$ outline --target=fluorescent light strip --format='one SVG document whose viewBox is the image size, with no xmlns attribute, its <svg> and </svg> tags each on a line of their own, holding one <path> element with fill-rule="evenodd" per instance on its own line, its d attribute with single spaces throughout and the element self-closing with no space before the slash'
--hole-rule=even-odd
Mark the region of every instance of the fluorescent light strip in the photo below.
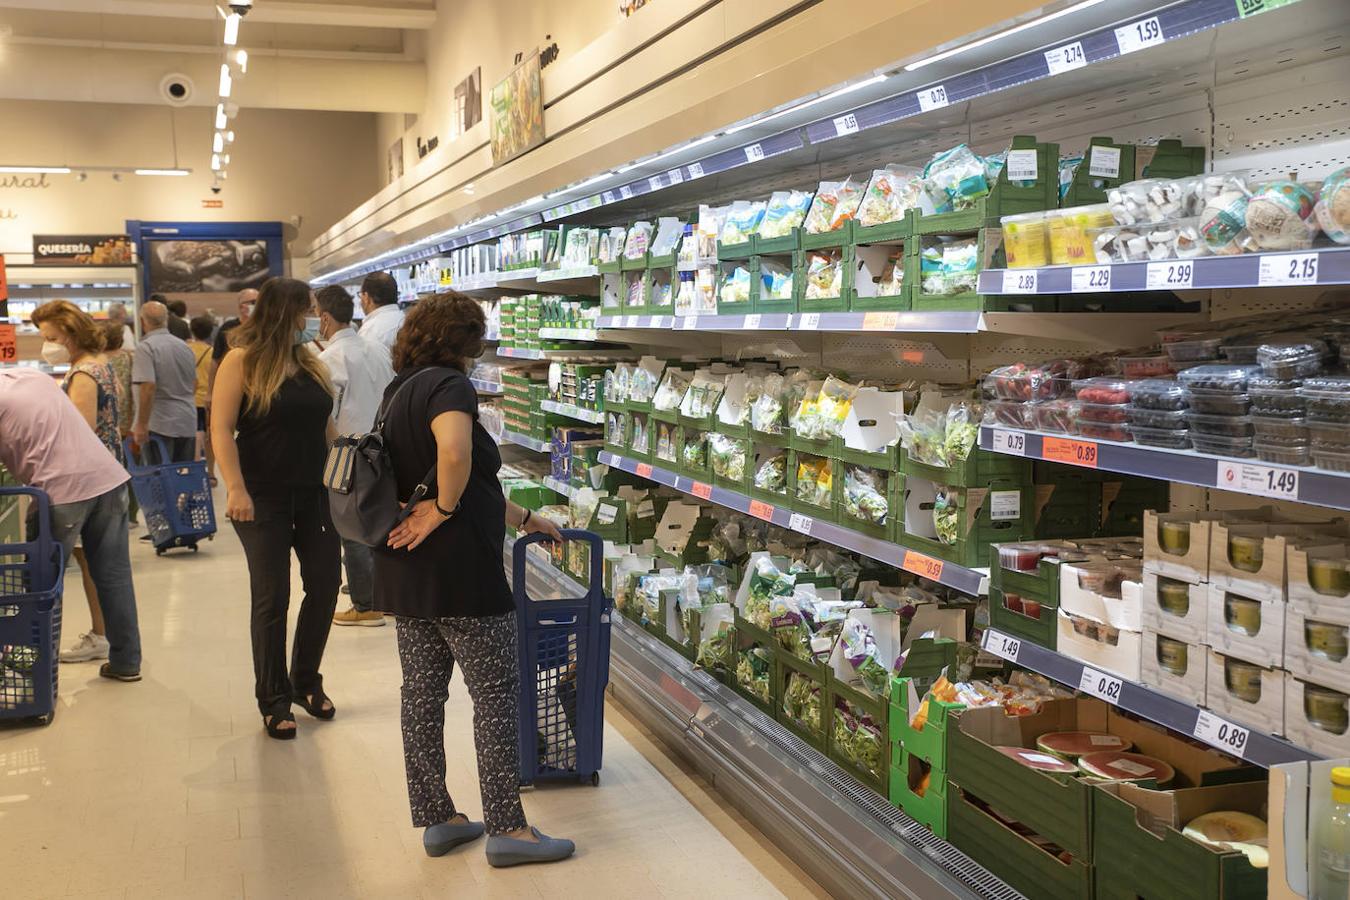
<svg viewBox="0 0 1350 900">
<path fill-rule="evenodd" d="M 73 171 L 70 167 L 53 166 L 0 166 L 0 173 L 11 174 L 69 174 Z"/>
<path fill-rule="evenodd" d="M 1059 11 L 1045 15 L 1009 29 L 937 54 L 905 66 L 904 71 L 912 71 L 945 60 L 962 53 L 978 48 L 1068 15 L 1100 4 L 1105 0 L 1083 0 L 1083 1 Z"/>
<path fill-rule="evenodd" d="M 191 170 L 185 169 L 139 168 L 133 170 L 135 175 L 142 176 L 165 176 L 178 177 L 190 175 Z"/>
<path fill-rule="evenodd" d="M 654 164 L 671 157 L 685 152 L 693 148 L 707 143 L 716 139 L 717 134 L 710 134 L 646 160 L 618 168 L 615 173 L 620 174 L 637 168 Z"/>
<path fill-rule="evenodd" d="M 223 103 L 218 103 L 216 108 L 215 125 L 215 129 L 225 129 L 228 124 L 228 120 L 225 111 Z"/>
<path fill-rule="evenodd" d="M 726 129 L 724 134 L 729 135 L 781 118 L 819 104 L 885 81 L 889 76 L 882 74 L 845 87 L 770 115 L 752 120 Z"/>
</svg>

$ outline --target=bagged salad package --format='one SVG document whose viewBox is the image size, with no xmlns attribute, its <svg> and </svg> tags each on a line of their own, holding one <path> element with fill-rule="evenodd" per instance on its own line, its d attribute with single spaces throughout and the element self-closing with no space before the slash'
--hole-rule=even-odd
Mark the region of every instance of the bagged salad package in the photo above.
<svg viewBox="0 0 1350 900">
<path fill-rule="evenodd" d="M 714 475 L 735 482 L 740 482 L 745 476 L 750 448 L 749 441 L 731 437 L 715 432 L 708 435 L 708 450 Z"/>
<path fill-rule="evenodd" d="M 791 597 L 795 587 L 795 576 L 781 571 L 768 554 L 756 557 L 753 561 L 750 576 L 748 593 L 742 615 L 752 624 L 766 631 L 772 630 L 772 602 L 774 598 Z"/>
<path fill-rule="evenodd" d="M 793 427 L 801 436 L 816 439 L 826 439 L 840 434 L 860 385 L 846 382 L 830 375 L 821 385 L 817 394 L 804 396 L 793 422 Z"/>
<path fill-rule="evenodd" d="M 976 201 L 990 192 L 990 183 L 986 166 L 983 159 L 976 154 L 964 143 L 935 155 L 924 168 L 923 175 L 925 186 L 937 213 L 959 211 L 973 207 Z"/>
<path fill-rule="evenodd" d="M 720 302 L 729 304 L 748 303 L 751 298 L 751 276 L 748 268 L 742 265 L 737 265 L 728 272 L 723 273 L 718 290 L 718 297 Z"/>
<path fill-rule="evenodd" d="M 806 299 L 828 299 L 838 297 L 842 294 L 842 282 L 844 273 L 842 252 L 838 250 L 818 250 L 809 252 L 807 256 L 806 286 L 805 295 Z"/>
<path fill-rule="evenodd" d="M 751 236 L 757 233 L 766 210 L 766 203 L 762 201 L 735 201 L 723 220 L 719 237 L 719 244 L 727 246 L 742 244 L 749 241 Z"/>
<path fill-rule="evenodd" d="M 899 424 L 902 445 L 910 457 L 921 463 L 948 468 L 959 465 L 967 459 L 978 437 L 979 412 L 966 402 L 959 402 L 944 408 L 922 405 L 913 413 L 905 416 Z"/>
<path fill-rule="evenodd" d="M 856 215 L 863 198 L 864 185 L 850 177 L 840 182 L 822 182 L 819 186 L 803 223 L 804 230 L 811 234 L 822 234 L 837 230 Z"/>
<path fill-rule="evenodd" d="M 628 230 L 624 245 L 623 256 L 627 259 L 637 259 L 643 257 L 649 250 L 653 233 L 653 226 L 651 222 L 640 221 L 633 224 Z"/>
<path fill-rule="evenodd" d="M 846 514 L 855 519 L 875 525 L 885 525 L 889 513 L 889 501 L 886 495 L 885 482 L 878 471 L 872 468 L 848 464 L 845 469 L 844 496 L 844 505 Z"/>
<path fill-rule="evenodd" d="M 786 491 L 786 469 L 787 459 L 785 451 L 779 451 L 760 460 L 754 476 L 754 485 L 758 490 L 782 493 Z"/>
<path fill-rule="evenodd" d="M 866 189 L 857 216 L 859 226 L 872 226 L 900 221 L 910 208 L 920 208 L 924 189 L 921 173 L 913 169 L 897 167 L 890 167 L 874 171 Z"/>
<path fill-rule="evenodd" d="M 667 411 L 678 410 L 688 390 L 693 378 L 692 373 L 673 367 L 666 369 L 660 384 L 652 398 L 653 407 L 658 410 Z"/>
<path fill-rule="evenodd" d="M 757 233 L 761 238 L 770 239 L 789 236 L 794 228 L 799 227 L 804 220 L 813 198 L 811 192 L 795 191 L 779 191 L 772 194 Z"/>
</svg>

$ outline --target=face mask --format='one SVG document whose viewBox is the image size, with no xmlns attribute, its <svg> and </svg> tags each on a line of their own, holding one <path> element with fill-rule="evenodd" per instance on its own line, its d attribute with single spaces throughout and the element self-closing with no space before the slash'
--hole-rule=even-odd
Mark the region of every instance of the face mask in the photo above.
<svg viewBox="0 0 1350 900">
<path fill-rule="evenodd" d="M 70 363 L 71 359 L 70 353 L 66 346 L 52 341 L 44 341 L 41 351 L 41 355 L 44 361 L 50 365 L 62 365 Z"/>
<path fill-rule="evenodd" d="M 298 345 L 314 341 L 319 336 L 320 321 L 318 317 L 305 317 L 305 326 L 297 331 L 295 335 L 294 343 Z"/>
</svg>

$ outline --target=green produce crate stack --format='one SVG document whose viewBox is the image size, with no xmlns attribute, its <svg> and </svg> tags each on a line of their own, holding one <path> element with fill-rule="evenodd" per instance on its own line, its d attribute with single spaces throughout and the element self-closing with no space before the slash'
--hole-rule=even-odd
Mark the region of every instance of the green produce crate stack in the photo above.
<svg viewBox="0 0 1350 900">
<path fill-rule="evenodd" d="M 913 476 L 905 476 L 905 515 L 898 542 L 921 553 L 967 567 L 978 567 L 990 564 L 990 544 L 1021 540 L 1031 534 L 1034 496 L 1030 485 L 1024 482 L 994 480 L 981 487 L 960 487 L 933 483 L 934 490 L 947 494 L 949 505 L 954 497 L 955 515 L 948 514 L 943 521 L 955 522 L 956 538 L 951 544 L 916 532 L 921 526 L 927 531 L 937 501 L 920 502 L 916 519 L 910 502 L 913 492 L 919 489 Z"/>
<path fill-rule="evenodd" d="M 752 498 L 778 506 L 789 505 L 790 491 L 792 479 L 791 451 L 774 444 L 762 443 L 758 436 L 752 440 L 753 457 L 747 472 L 747 490 Z M 755 480 L 760 468 L 772 458 L 781 456 L 784 475 L 781 491 L 758 487 Z"/>
<path fill-rule="evenodd" d="M 1083 159 L 1059 205 L 1063 208 L 1106 202 L 1108 191 L 1139 178 L 1177 178 L 1201 174 L 1204 170 L 1204 147 L 1184 147 L 1179 140 L 1167 139 L 1158 142 L 1156 149 L 1115 142 L 1111 137 L 1092 137 Z M 1102 161 L 1113 167 L 1115 154 L 1119 154 L 1118 174 L 1114 177 L 1104 175 L 1105 169 L 1099 167 L 1098 174 L 1093 175 L 1091 163 L 1094 146 L 1111 152 L 1103 156 Z M 1150 152 L 1153 156 L 1142 167 L 1143 155 Z"/>
<path fill-rule="evenodd" d="M 909 455 L 903 448 L 899 449 L 901 471 L 908 477 L 915 477 L 950 485 L 966 487 L 986 487 L 996 482 L 1030 483 L 1032 478 L 1031 461 L 974 447 L 963 462 L 951 467 L 943 467 L 922 462 Z"/>
<path fill-rule="evenodd" d="M 904 507 L 903 489 L 904 479 L 900 473 L 883 469 L 835 461 L 836 475 L 834 479 L 834 506 L 837 511 L 835 520 L 842 526 L 882 540 L 895 541 L 903 519 Z M 848 474 L 850 469 L 861 469 L 873 479 L 886 503 L 887 512 L 881 523 L 872 518 L 867 508 L 858 505 L 855 513 L 850 511 L 848 495 Z"/>
<path fill-rule="evenodd" d="M 779 723 L 804 741 L 822 752 L 826 752 L 828 743 L 828 727 L 833 707 L 832 674 L 827 665 L 803 659 L 774 641 L 774 647 L 778 660 L 778 684 L 775 694 L 779 702 L 777 716 Z"/>
<path fill-rule="evenodd" d="M 753 299 L 757 267 L 751 257 L 726 259 L 721 256 L 723 251 L 719 248 L 719 260 L 716 286 L 717 294 L 717 311 L 719 315 L 729 315 L 748 314 L 753 312 Z M 748 288 L 743 298 L 734 300 L 726 299 L 724 289 L 739 270 L 745 270 Z M 749 241 L 744 246 L 749 247 Z"/>
<path fill-rule="evenodd" d="M 1055 599 L 1051 601 L 1040 600 L 990 586 L 989 593 L 989 614 L 991 627 L 1010 636 L 1053 650 L 1057 648 L 1058 587 L 1055 591 Z M 996 564 L 991 567 L 991 572 L 997 568 Z"/>
<path fill-rule="evenodd" d="M 821 234 L 801 234 L 801 249 L 798 262 L 800 275 L 794 278 L 794 293 L 797 307 L 800 312 L 825 312 L 844 311 L 848 309 L 856 269 L 853 242 L 854 224 L 851 220 L 838 230 Z M 825 296 L 808 296 L 809 284 L 808 277 L 814 257 L 825 255 L 838 262 L 841 274 L 838 279 L 839 291 L 837 295 L 824 291 Z"/>
<path fill-rule="evenodd" d="M 850 267 L 847 295 L 849 309 L 857 311 L 901 311 L 910 309 L 917 270 L 917 261 L 912 250 L 917 241 L 913 237 L 914 215 L 908 214 L 900 221 L 865 227 L 853 223 L 854 245 L 851 249 L 852 263 Z M 899 267 L 902 277 L 902 286 L 898 293 L 887 295 L 877 295 L 877 281 L 882 280 L 892 267 Z"/>
<path fill-rule="evenodd" d="M 953 713 L 964 706 L 932 699 L 928 703 L 928 718 L 922 729 L 915 729 L 911 724 L 918 708 L 911 708 L 910 689 L 912 685 L 920 703 L 934 677 L 925 673 L 926 677 L 904 676 L 892 678 L 888 742 L 891 762 L 888 774 L 889 800 L 943 839 L 947 836 L 947 799 L 948 743 Z M 950 657 L 954 661 L 955 643 L 948 641 Z"/>
<path fill-rule="evenodd" d="M 778 657 L 772 641 L 766 633 L 753 631 L 742 626 L 742 621 L 738 616 L 734 640 L 735 656 L 730 673 L 730 686 L 743 698 L 772 719 L 777 720 L 781 682 Z"/>
<path fill-rule="evenodd" d="M 842 475 L 839 461 L 799 450 L 789 450 L 787 457 L 787 491 L 789 507 L 794 511 L 833 523 L 838 520 L 839 508 L 835 502 L 834 486 Z M 799 482 L 799 468 L 804 465 L 828 467 L 829 486 L 822 485 L 820 475 L 816 478 L 814 486 Z M 818 496 L 825 505 L 819 505 L 806 498 L 813 495 Z"/>
</svg>

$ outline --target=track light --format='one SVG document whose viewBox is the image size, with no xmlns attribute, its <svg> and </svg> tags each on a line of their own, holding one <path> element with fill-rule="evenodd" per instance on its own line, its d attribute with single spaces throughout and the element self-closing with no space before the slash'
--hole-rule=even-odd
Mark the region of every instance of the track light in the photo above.
<svg viewBox="0 0 1350 900">
<path fill-rule="evenodd" d="M 214 127 L 219 130 L 227 127 L 228 121 L 225 112 L 223 103 L 218 103 L 216 109 Z"/>
<path fill-rule="evenodd" d="M 211 159 L 210 166 L 213 171 L 220 171 L 222 166 L 220 154 L 216 153 L 213 153 Z"/>
<path fill-rule="evenodd" d="M 233 46 L 237 43 L 240 23 L 242 17 L 235 13 L 231 13 L 225 16 L 223 43 L 227 46 Z"/>
<path fill-rule="evenodd" d="M 219 92 L 219 96 L 223 98 L 227 98 L 231 96 L 232 88 L 232 80 L 230 72 L 230 68 L 228 64 L 222 63 L 220 69 Z"/>
<path fill-rule="evenodd" d="M 218 131 L 214 133 L 212 148 L 213 152 L 218 154 L 224 152 L 224 137 L 222 132 Z"/>
<path fill-rule="evenodd" d="M 231 129 L 223 132 L 224 134 L 224 139 L 227 144 L 233 143 L 235 139 L 235 132 Z"/>
<path fill-rule="evenodd" d="M 0 173 L 9 174 L 69 174 L 73 171 L 68 167 L 51 166 L 0 166 Z"/>
<path fill-rule="evenodd" d="M 142 176 L 157 176 L 180 177 L 190 175 L 190 170 L 178 168 L 138 168 L 133 170 L 135 175 Z"/>
<path fill-rule="evenodd" d="M 87 173 L 83 172 L 80 172 L 75 175 L 75 179 L 78 183 L 82 183 L 86 181 L 88 177 Z"/>
<path fill-rule="evenodd" d="M 241 75 L 247 73 L 247 68 L 249 55 L 247 51 L 241 48 L 234 53 L 234 62 L 236 67 Z"/>
</svg>

